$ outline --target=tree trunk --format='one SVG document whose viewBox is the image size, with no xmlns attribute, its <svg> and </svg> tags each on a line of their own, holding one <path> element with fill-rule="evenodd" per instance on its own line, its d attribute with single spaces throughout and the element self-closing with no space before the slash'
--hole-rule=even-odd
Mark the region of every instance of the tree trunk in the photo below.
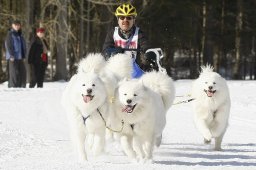
<svg viewBox="0 0 256 170">
<path fill-rule="evenodd" d="M 234 75 L 233 75 L 235 79 L 237 79 L 241 78 L 240 72 L 241 62 L 241 53 L 240 55 L 241 47 L 241 34 L 243 21 L 242 19 L 243 15 L 242 8 L 242 0 L 237 0 L 237 9 L 236 24 L 236 28 L 235 45 L 235 51 L 236 61 L 234 67 Z"/>
<path fill-rule="evenodd" d="M 224 39 L 225 23 L 225 0 L 223 0 L 222 3 L 221 9 L 221 13 L 220 30 L 220 37 L 219 41 L 218 45 L 219 43 L 219 48 L 218 59 L 216 65 L 217 66 L 216 69 L 218 72 L 222 72 L 223 74 L 222 76 L 226 77 L 227 68 L 226 57 L 226 52 L 224 46 Z M 225 70 L 222 69 L 226 68 L 225 69 Z M 222 70 L 219 69 L 221 68 Z"/>
<path fill-rule="evenodd" d="M 4 53 L 4 49 L 3 51 L 4 47 L 4 41 L 5 43 L 4 38 L 3 40 L 1 36 L 0 39 L 1 40 L 0 43 L 0 82 L 3 82 L 4 81 L 6 77 L 3 71 L 2 62 L 3 55 Z M 0 6 L 2 6 L 2 1 L 0 1 Z M 0 8 L 0 14 L 2 12 L 2 8 Z M 0 21 L 2 19 L 0 15 Z"/>
<path fill-rule="evenodd" d="M 86 34 L 87 32 L 86 37 L 86 53 L 88 53 L 90 48 L 90 18 L 91 20 L 90 13 L 90 9 L 91 11 L 90 7 L 91 5 L 89 1 L 87 1 L 87 27 L 86 30 L 87 30 Z"/>
<path fill-rule="evenodd" d="M 54 63 L 53 59 L 55 55 L 56 57 L 56 47 L 55 43 L 56 31 L 56 23 L 53 23 L 51 26 L 51 31 L 49 31 L 49 44 L 50 52 L 51 52 L 49 57 L 50 71 L 50 80 L 53 80 L 54 78 Z M 53 15 L 54 7 L 55 6 L 51 5 L 49 10 L 50 12 L 49 17 L 51 20 L 55 17 Z"/>
<path fill-rule="evenodd" d="M 85 50 L 84 41 L 84 18 L 83 20 L 84 12 L 84 0 L 81 0 L 80 9 L 80 17 L 81 15 L 80 20 L 80 38 L 79 53 L 79 58 L 81 59 L 84 55 L 84 48 Z"/>
<path fill-rule="evenodd" d="M 251 56 L 250 71 L 250 80 L 253 80 L 253 75 L 254 77 L 254 81 L 256 79 L 256 75 L 254 74 L 255 72 L 255 36 L 253 36 L 252 39 L 252 43 Z"/>
<path fill-rule="evenodd" d="M 33 25 L 35 25 L 35 18 L 39 16 L 40 12 L 40 7 L 35 10 L 35 1 L 33 0 L 27 0 L 26 3 L 26 17 L 27 23 L 25 29 L 23 29 L 24 35 L 25 33 L 26 41 L 27 51 L 27 55 L 28 57 L 29 50 L 32 42 L 31 41 L 33 37 L 34 33 L 33 29 Z M 31 76 L 31 71 L 26 59 L 27 80 L 29 83 Z M 40 0 L 36 2 L 37 3 L 39 3 L 40 5 Z"/>
<path fill-rule="evenodd" d="M 202 13 L 203 11 L 202 26 L 202 31 L 201 46 L 201 54 L 204 54 L 201 56 L 200 54 L 199 59 L 200 57 L 199 62 L 199 66 L 201 66 L 203 62 L 205 48 L 206 32 L 206 17 L 207 19 L 206 15 L 207 11 L 206 5 L 207 7 L 205 0 L 203 3 L 203 7 L 202 11 L 203 9 Z"/>
<path fill-rule="evenodd" d="M 203 60 L 203 64 L 209 64 L 213 66 L 214 66 L 213 57 L 213 36 L 212 38 L 213 30 L 213 21 L 212 23 L 213 17 L 213 10 L 212 3 L 211 5 L 209 1 L 207 5 L 205 5 L 205 7 L 207 12 L 204 18 L 205 22 L 204 29 L 205 34 L 204 39 L 205 39 L 204 43 Z"/>
<path fill-rule="evenodd" d="M 56 66 L 56 72 L 54 78 L 56 80 L 67 80 L 68 75 L 67 74 L 67 61 L 66 63 L 67 57 L 68 39 L 68 34 L 67 15 L 67 8 L 68 0 L 60 0 L 61 7 L 60 5 L 58 8 L 58 24 L 60 25 L 57 25 L 57 47 Z"/>
</svg>

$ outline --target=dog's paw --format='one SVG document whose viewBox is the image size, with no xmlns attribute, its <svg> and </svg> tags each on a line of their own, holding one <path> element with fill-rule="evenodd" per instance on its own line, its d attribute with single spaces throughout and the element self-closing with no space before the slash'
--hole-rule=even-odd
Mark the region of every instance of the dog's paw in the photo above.
<svg viewBox="0 0 256 170">
<path fill-rule="evenodd" d="M 79 162 L 82 163 L 89 161 L 87 160 L 87 156 L 84 154 L 80 154 L 79 157 Z"/>
<path fill-rule="evenodd" d="M 215 146 L 214 150 L 217 151 L 222 151 L 222 148 L 219 146 Z"/>
<path fill-rule="evenodd" d="M 138 163 L 143 164 L 152 164 L 154 162 L 152 161 L 154 160 L 150 159 L 142 158 L 144 159 L 140 159 L 139 158 Z"/>
<path fill-rule="evenodd" d="M 94 145 L 91 151 L 92 151 L 93 156 L 96 157 L 102 154 L 103 154 L 104 150 L 104 146 L 103 145 L 99 145 L 95 144 Z"/>
<path fill-rule="evenodd" d="M 211 141 L 212 135 L 211 133 L 207 131 L 207 132 L 204 133 L 203 136 L 206 141 Z"/>
<path fill-rule="evenodd" d="M 208 140 L 204 138 L 204 144 L 210 144 L 211 142 L 211 140 Z"/>
<path fill-rule="evenodd" d="M 156 138 L 155 145 L 157 147 L 159 147 L 161 145 L 162 139 L 162 134 L 161 136 Z"/>
<path fill-rule="evenodd" d="M 153 164 L 154 163 L 153 159 L 146 159 L 144 162 L 144 164 Z"/>
<path fill-rule="evenodd" d="M 135 164 L 139 162 L 138 161 L 136 158 L 132 158 L 131 160 L 130 158 L 130 162 Z"/>
</svg>

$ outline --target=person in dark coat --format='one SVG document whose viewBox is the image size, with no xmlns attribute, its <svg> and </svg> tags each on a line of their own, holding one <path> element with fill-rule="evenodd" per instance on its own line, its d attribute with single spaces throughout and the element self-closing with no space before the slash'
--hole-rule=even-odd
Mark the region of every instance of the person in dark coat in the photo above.
<svg viewBox="0 0 256 170">
<path fill-rule="evenodd" d="M 48 50 L 48 46 L 45 39 L 44 40 L 45 30 L 44 28 L 37 28 L 36 31 L 36 36 L 34 41 L 33 42 L 29 51 L 28 62 L 30 65 L 31 73 L 31 77 L 29 87 L 31 88 L 35 87 L 36 84 L 38 88 L 42 88 L 46 69 L 48 64 L 48 55 L 47 57 Z"/>
<path fill-rule="evenodd" d="M 26 87 L 26 70 L 25 65 L 26 45 L 25 40 L 22 34 L 21 27 L 21 22 L 18 20 L 13 20 L 11 25 L 11 29 L 8 32 L 5 42 L 6 54 L 6 58 L 8 66 L 8 86 L 9 88 L 14 87 L 14 88 L 19 87 Z"/>
</svg>

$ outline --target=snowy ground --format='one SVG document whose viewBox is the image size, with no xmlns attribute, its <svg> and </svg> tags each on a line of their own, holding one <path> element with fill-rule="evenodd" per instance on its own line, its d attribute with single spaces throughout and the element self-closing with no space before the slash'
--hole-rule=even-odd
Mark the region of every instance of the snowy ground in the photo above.
<svg viewBox="0 0 256 170">
<path fill-rule="evenodd" d="M 107 148 L 108 154 L 101 156 L 96 159 L 90 158 L 89 162 L 84 164 L 78 163 L 72 150 L 69 138 L 66 119 L 64 111 L 60 104 L 60 100 L 61 94 L 67 83 L 63 82 L 45 83 L 44 89 L 8 89 L 6 83 L 0 85 L 0 169 L 7 170 L 69 170 L 92 169 L 120 169 L 124 170 L 131 169 L 143 169 L 147 170 L 156 169 L 173 169 L 177 170 L 206 169 L 228 169 L 233 170 L 237 169 L 252 170 L 256 170 L 256 102 L 255 97 L 256 85 L 256 81 L 228 81 L 232 102 L 230 121 L 230 125 L 223 140 L 223 151 L 213 151 L 210 145 L 204 145 L 203 140 L 194 126 L 192 118 L 191 103 L 175 105 L 169 110 L 167 118 L 168 120 L 163 136 L 163 143 L 159 148 L 155 149 L 154 156 L 155 163 L 149 165 L 133 164 L 129 163 L 127 158 L 114 143 L 110 143 Z M 184 95 L 188 94 L 190 90 L 191 80 L 181 80 L 174 82 L 177 90 L 177 95 Z M 176 101 L 183 100 L 183 98 L 176 97 Z"/>
</svg>

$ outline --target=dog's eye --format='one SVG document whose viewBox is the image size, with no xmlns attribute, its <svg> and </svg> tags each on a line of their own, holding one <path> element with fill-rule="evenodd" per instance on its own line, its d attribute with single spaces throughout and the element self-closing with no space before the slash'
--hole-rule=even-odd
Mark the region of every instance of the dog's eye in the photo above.
<svg viewBox="0 0 256 170">
<path fill-rule="evenodd" d="M 128 94 L 125 93 L 124 95 L 126 96 Z"/>
<path fill-rule="evenodd" d="M 85 86 L 85 84 L 82 84 L 82 86 Z"/>
<path fill-rule="evenodd" d="M 135 98 L 137 95 L 138 94 L 134 94 Z"/>
<path fill-rule="evenodd" d="M 92 86 L 95 86 L 95 84 L 92 84 Z"/>
<path fill-rule="evenodd" d="M 213 84 L 216 84 L 216 82 L 213 82 Z"/>
</svg>

